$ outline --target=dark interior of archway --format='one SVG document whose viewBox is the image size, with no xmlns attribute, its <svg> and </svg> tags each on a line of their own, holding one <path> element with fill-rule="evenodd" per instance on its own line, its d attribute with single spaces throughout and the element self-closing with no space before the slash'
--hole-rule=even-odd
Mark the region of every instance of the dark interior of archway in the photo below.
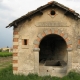
<svg viewBox="0 0 80 80">
<path fill-rule="evenodd" d="M 67 65 L 67 45 L 65 41 L 61 36 L 55 34 L 51 34 L 46 36 L 41 40 L 39 47 L 40 48 L 39 57 L 39 61 L 40 65 L 51 66 L 63 66 Z"/>
</svg>

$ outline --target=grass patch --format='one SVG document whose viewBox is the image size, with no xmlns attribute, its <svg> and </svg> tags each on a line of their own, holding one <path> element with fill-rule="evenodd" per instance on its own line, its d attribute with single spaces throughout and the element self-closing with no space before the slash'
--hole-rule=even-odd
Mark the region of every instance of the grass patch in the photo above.
<svg viewBox="0 0 80 80">
<path fill-rule="evenodd" d="M 11 61 L 7 61 L 7 62 L 0 63 L 0 69 L 4 68 L 10 65 L 11 63 Z"/>
<path fill-rule="evenodd" d="M 0 70 L 0 78 L 3 77 L 7 78 L 6 77 L 6 76 L 13 75 L 12 69 L 12 65 L 9 65 L 8 67 L 1 69 Z"/>
<path fill-rule="evenodd" d="M 12 53 L 6 52 L 0 52 L 0 57 L 5 57 L 12 56 Z"/>
<path fill-rule="evenodd" d="M 67 76 L 65 76 L 60 80 L 80 80 L 80 73 L 74 72 L 69 72 Z"/>
<path fill-rule="evenodd" d="M 12 66 L 10 64 L 10 66 L 5 68 L 1 70 L 0 71 L 0 80 L 80 80 L 80 74 L 75 72 L 70 72 L 68 75 L 61 78 L 57 77 L 46 76 L 42 77 L 37 75 L 38 74 L 30 74 L 26 76 L 24 75 L 13 75 L 12 70 Z"/>
</svg>

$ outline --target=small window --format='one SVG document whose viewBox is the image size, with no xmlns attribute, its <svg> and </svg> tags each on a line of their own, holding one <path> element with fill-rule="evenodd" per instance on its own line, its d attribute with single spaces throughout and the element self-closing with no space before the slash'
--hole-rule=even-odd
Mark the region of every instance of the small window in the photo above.
<svg viewBox="0 0 80 80">
<path fill-rule="evenodd" d="M 50 14 L 53 15 L 55 15 L 56 14 L 54 10 L 51 10 Z"/>
<path fill-rule="evenodd" d="M 27 39 L 24 39 L 24 45 L 27 45 Z"/>
<path fill-rule="evenodd" d="M 23 39 L 22 41 L 22 45 L 28 45 L 28 40 L 27 39 Z"/>
</svg>

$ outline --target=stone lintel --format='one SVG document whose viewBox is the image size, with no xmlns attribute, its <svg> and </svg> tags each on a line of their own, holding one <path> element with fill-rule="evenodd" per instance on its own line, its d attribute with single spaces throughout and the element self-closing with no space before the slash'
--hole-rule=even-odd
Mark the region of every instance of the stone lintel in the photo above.
<svg viewBox="0 0 80 80">
<path fill-rule="evenodd" d="M 21 45 L 22 49 L 29 49 L 29 45 L 22 45 L 22 47 Z"/>
<path fill-rule="evenodd" d="M 29 39 L 29 35 L 25 36 L 22 36 L 22 39 Z"/>
</svg>

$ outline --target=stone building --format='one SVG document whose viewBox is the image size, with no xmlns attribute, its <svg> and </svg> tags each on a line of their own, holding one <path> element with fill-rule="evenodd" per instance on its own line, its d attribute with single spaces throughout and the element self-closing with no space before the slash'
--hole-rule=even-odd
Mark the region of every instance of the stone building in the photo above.
<svg viewBox="0 0 80 80">
<path fill-rule="evenodd" d="M 29 12 L 25 15 L 15 20 L 6 27 L 6 28 L 11 27 L 13 27 L 13 73 L 16 74 L 24 74 L 26 75 L 30 73 L 36 73 L 40 75 L 41 76 L 47 75 L 56 76 L 63 76 L 67 74 L 70 70 L 75 70 L 80 71 L 80 15 L 73 10 L 55 1 L 51 1 L 53 2 L 50 2 L 45 5 L 40 7 L 33 11 Z"/>
</svg>

